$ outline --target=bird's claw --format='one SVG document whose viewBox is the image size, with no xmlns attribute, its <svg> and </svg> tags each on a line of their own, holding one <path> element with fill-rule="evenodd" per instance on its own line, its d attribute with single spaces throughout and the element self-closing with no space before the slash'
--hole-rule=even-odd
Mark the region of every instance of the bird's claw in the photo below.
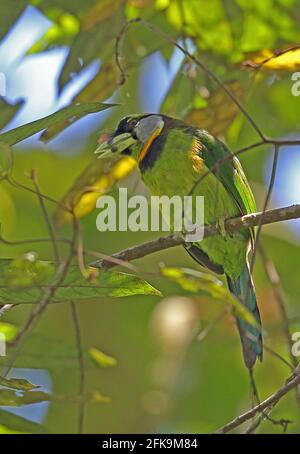
<svg viewBox="0 0 300 454">
<path fill-rule="evenodd" d="M 225 222 L 226 218 L 224 217 L 220 217 L 217 221 L 216 225 L 218 230 L 220 234 L 224 240 L 227 240 L 228 234 L 225 227 Z"/>
</svg>

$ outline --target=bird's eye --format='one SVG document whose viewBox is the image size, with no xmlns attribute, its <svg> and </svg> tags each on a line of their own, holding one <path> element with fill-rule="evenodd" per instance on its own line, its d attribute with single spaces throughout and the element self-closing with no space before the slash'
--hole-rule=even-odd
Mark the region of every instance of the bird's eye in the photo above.
<svg viewBox="0 0 300 454">
<path fill-rule="evenodd" d="M 132 119 L 130 120 L 129 120 L 128 124 L 128 128 L 131 129 L 132 129 L 137 125 L 138 121 L 137 119 Z"/>
</svg>

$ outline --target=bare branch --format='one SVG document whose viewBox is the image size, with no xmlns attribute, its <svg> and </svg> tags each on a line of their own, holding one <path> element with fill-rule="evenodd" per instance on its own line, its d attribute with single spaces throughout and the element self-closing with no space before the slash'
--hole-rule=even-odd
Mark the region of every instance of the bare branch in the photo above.
<svg viewBox="0 0 300 454">
<path fill-rule="evenodd" d="M 120 260 L 129 262 L 135 259 L 138 259 L 159 251 L 180 245 L 186 244 L 183 235 L 177 232 L 166 237 L 163 237 L 143 243 L 139 245 L 131 247 L 113 255 L 109 258 L 101 260 L 98 260 L 90 264 L 90 266 L 101 268 L 112 268 L 118 264 L 115 260 Z M 224 222 L 225 230 L 229 235 L 234 233 L 244 228 L 250 228 L 261 224 L 262 225 L 274 223 L 292 219 L 300 218 L 300 204 L 299 204 L 286 207 L 255 213 L 248 214 L 237 218 L 228 219 Z M 204 238 L 216 235 L 220 233 L 218 225 L 208 225 L 204 227 Z"/>
<path fill-rule="evenodd" d="M 253 408 L 245 413 L 240 415 L 219 429 L 216 433 L 226 433 L 231 431 L 255 416 L 256 414 L 265 412 L 264 411 L 270 407 L 273 409 L 278 402 L 291 390 L 300 385 L 300 374 L 299 376 L 300 369 L 299 365 L 297 369 L 297 374 L 293 374 L 286 382 L 285 385 L 280 388 L 274 393 L 258 405 Z M 266 414 L 270 413 L 268 410 Z"/>
<path fill-rule="evenodd" d="M 283 418 L 278 420 L 275 420 L 269 416 L 269 415 L 273 409 L 274 405 L 270 406 L 258 415 L 250 425 L 244 433 L 247 434 L 253 434 L 263 421 L 266 420 L 270 421 L 273 425 L 281 426 L 283 430 L 283 432 L 286 432 L 289 424 L 290 424 L 294 421 L 286 419 Z"/>
</svg>

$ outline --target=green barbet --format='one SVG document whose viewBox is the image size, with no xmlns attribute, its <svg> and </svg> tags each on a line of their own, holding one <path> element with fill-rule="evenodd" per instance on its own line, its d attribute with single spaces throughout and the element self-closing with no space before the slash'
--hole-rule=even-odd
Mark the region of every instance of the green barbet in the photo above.
<svg viewBox="0 0 300 454">
<path fill-rule="evenodd" d="M 249 184 L 239 161 L 222 142 L 204 130 L 189 125 L 179 120 L 161 114 L 140 114 L 129 116 L 121 120 L 117 128 L 110 137 L 95 150 L 102 157 L 109 157 L 117 153 L 130 155 L 137 160 L 143 181 L 153 195 L 173 197 L 174 195 L 187 196 L 194 187 L 193 197 L 199 195 L 204 196 L 205 205 L 204 216 L 204 224 L 221 224 L 221 221 L 256 211 L 256 204 Z M 220 227 L 220 234 L 186 245 L 187 251 L 198 263 L 219 274 L 225 273 L 230 291 L 243 303 L 254 316 L 257 322 L 255 326 L 238 317 L 237 324 L 241 340 L 244 359 L 247 368 L 252 369 L 257 358 L 262 359 L 263 352 L 260 317 L 253 282 L 249 272 L 248 253 L 253 245 L 254 230 L 244 229 L 231 235 L 226 235 Z M 223 162 L 216 166 L 219 161 Z"/>
</svg>

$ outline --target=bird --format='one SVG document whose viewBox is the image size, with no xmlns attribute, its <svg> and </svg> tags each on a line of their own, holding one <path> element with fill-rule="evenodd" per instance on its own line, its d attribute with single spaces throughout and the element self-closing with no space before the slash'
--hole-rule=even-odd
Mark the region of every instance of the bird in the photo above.
<svg viewBox="0 0 300 454">
<path fill-rule="evenodd" d="M 102 159 L 118 155 L 129 155 L 137 162 L 144 183 L 152 195 L 173 197 L 174 195 L 185 196 L 192 192 L 193 197 L 199 195 L 204 196 L 204 223 L 220 225 L 219 234 L 185 245 L 186 250 L 194 260 L 214 273 L 225 274 L 229 290 L 254 316 L 256 323 L 252 325 L 239 316 L 236 317 L 237 326 L 241 341 L 244 363 L 251 372 L 257 359 L 263 360 L 263 346 L 261 320 L 249 264 L 249 254 L 254 247 L 255 235 L 254 229 L 243 229 L 229 236 L 222 227 L 222 220 L 256 212 L 256 203 L 251 189 L 240 162 L 224 143 L 204 129 L 192 126 L 179 119 L 156 113 L 131 114 L 120 120 L 117 127 L 95 151 Z"/>
</svg>

